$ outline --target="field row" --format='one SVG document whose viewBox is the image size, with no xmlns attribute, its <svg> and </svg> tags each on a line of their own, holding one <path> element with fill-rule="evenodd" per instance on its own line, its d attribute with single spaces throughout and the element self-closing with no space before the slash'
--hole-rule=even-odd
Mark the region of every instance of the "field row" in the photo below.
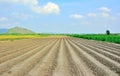
<svg viewBox="0 0 120 76">
<path fill-rule="evenodd" d="M 120 45 L 116 44 L 107 43 L 103 42 L 94 41 L 90 40 L 84 40 L 84 39 L 60 37 L 61 38 L 51 38 L 33 39 L 29 39 L 13 41 L 3 42 L 0 43 L 0 76 L 120 76 Z"/>
</svg>

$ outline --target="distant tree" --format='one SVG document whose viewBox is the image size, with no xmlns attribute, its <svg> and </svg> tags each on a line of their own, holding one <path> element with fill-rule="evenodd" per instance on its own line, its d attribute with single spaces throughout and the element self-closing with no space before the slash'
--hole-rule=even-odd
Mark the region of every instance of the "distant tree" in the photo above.
<svg viewBox="0 0 120 76">
<path fill-rule="evenodd" d="M 110 31 L 108 30 L 106 30 L 106 34 L 109 35 L 110 35 Z"/>
</svg>

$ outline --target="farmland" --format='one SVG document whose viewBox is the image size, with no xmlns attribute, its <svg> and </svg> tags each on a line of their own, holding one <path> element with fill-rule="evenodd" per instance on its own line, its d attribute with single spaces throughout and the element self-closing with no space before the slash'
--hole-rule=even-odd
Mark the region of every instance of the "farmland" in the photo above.
<svg viewBox="0 0 120 76">
<path fill-rule="evenodd" d="M 0 42 L 0 76 L 120 76 L 120 45 L 118 44 L 114 44 L 96 41 L 83 39 L 68 37 L 64 37 L 60 37 L 40 38 L 34 38 L 19 40 L 3 42 Z"/>
<path fill-rule="evenodd" d="M 94 40 L 103 41 L 116 43 L 120 43 L 120 35 L 118 34 L 113 34 L 109 35 L 103 34 L 71 34 L 67 35 L 70 36 L 80 38 Z"/>
<path fill-rule="evenodd" d="M 16 40 L 23 39 L 36 38 L 44 38 L 53 36 L 57 36 L 58 35 L 48 34 L 0 34 L 0 41 L 7 40 Z"/>
</svg>

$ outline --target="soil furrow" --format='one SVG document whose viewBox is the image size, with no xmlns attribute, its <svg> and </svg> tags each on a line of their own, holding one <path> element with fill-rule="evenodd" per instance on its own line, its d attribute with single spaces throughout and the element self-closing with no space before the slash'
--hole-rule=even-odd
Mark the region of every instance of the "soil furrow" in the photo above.
<svg viewBox="0 0 120 76">
<path fill-rule="evenodd" d="M 82 42 L 83 43 L 78 42 L 78 43 L 83 45 L 93 50 L 94 51 L 95 51 L 111 59 L 115 61 L 120 63 L 120 57 L 114 54 L 109 52 L 96 47 L 90 45 Z M 77 42 L 77 41 L 76 40 L 76 42 Z"/>
<path fill-rule="evenodd" d="M 86 52 L 84 51 L 87 49 L 84 49 L 79 46 L 77 46 L 79 45 L 72 42 L 71 43 L 71 44 L 76 51 L 77 53 L 82 59 L 86 64 L 93 72 L 96 76 L 118 76 L 118 74 L 117 74 L 109 69 L 109 68 L 105 66 L 99 62 L 89 54 Z"/>
<path fill-rule="evenodd" d="M 77 45 L 82 49 L 84 49 L 84 51 L 91 55 L 93 57 L 100 62 L 115 72 L 119 74 L 120 70 L 120 64 L 116 62 L 115 62 L 112 60 L 108 58 L 103 55 L 100 54 L 89 48 L 84 46 L 85 45 L 79 44 L 78 45 L 75 41 L 76 45 Z"/>
<path fill-rule="evenodd" d="M 48 42 L 43 45 L 43 46 L 35 48 L 34 50 L 29 51 L 29 52 L 15 58 L 5 62 L 0 65 L 0 74 L 2 74 L 7 71 L 15 65 L 22 62 L 32 56 L 37 53 L 42 49 L 44 48 L 52 42 Z"/>
<path fill-rule="evenodd" d="M 66 52 L 64 51 L 66 51 L 64 41 L 64 39 L 61 39 L 61 41 L 59 51 L 57 62 L 57 65 L 55 71 L 54 70 L 53 76 L 72 76 L 71 73 L 71 68 L 69 64 L 69 62 L 66 56 Z"/>
<path fill-rule="evenodd" d="M 49 49 L 53 46 L 55 42 L 51 44 L 42 49 L 41 48 L 41 52 L 38 48 L 39 52 L 38 52 L 34 55 L 27 59 L 21 63 L 18 64 L 14 66 L 8 71 L 1 76 L 23 76 L 27 74 L 40 60 L 40 59 L 44 57 L 49 50 L 47 49 Z"/>
<path fill-rule="evenodd" d="M 112 50 L 103 46 L 101 46 L 93 42 L 83 42 L 78 40 L 74 40 L 78 42 L 87 44 L 100 49 L 105 51 L 109 52 L 118 56 L 120 56 L 120 52 L 118 51 Z"/>
<path fill-rule="evenodd" d="M 60 40 L 58 41 L 53 45 L 51 49 L 49 49 L 49 50 L 43 58 L 38 62 L 34 68 L 30 71 L 29 72 L 26 76 L 41 76 L 39 75 L 44 76 L 51 76 L 53 72 L 53 70 L 54 70 L 56 66 L 56 62 L 58 54 L 58 51 L 60 50 L 56 49 L 60 46 L 59 45 Z"/>
<path fill-rule="evenodd" d="M 75 51 L 77 50 L 74 50 L 70 44 L 69 40 L 67 40 L 66 44 L 67 42 L 67 45 L 68 49 L 69 47 L 69 51 L 71 55 L 72 59 L 74 63 L 75 66 L 76 64 L 76 69 L 78 69 L 78 71 L 79 75 L 74 75 L 77 76 L 94 76 L 94 75 L 91 70 L 86 66 L 88 65 L 85 65 L 85 64 L 81 58 L 77 55 Z"/>
<path fill-rule="evenodd" d="M 32 49 L 39 47 L 37 46 L 42 46 L 43 42 L 39 43 L 36 43 L 36 45 L 32 45 L 20 50 L 17 50 L 17 51 L 10 54 L 4 56 L 0 58 L 0 65 L 3 61 L 4 62 L 13 58 L 15 58 L 21 55 L 30 51 L 30 50 L 34 50 Z"/>
<path fill-rule="evenodd" d="M 106 42 L 97 41 L 84 39 L 67 37 L 57 36 L 59 37 L 43 38 L 37 38 L 20 40 L 10 41 L 0 42 L 0 76 L 120 76 L 120 45 Z"/>
<path fill-rule="evenodd" d="M 7 49 L 8 50 L 2 53 L 0 53 L 0 57 L 2 57 L 10 54 L 15 53 L 21 50 L 25 50 L 23 49 L 31 47 L 35 44 L 37 45 L 37 43 L 32 41 L 30 44 L 30 42 L 28 43 L 27 41 L 27 44 L 25 43 L 26 44 L 22 43 L 24 45 L 20 46 L 18 45 L 14 46 L 13 45 L 14 49 L 10 49 L 10 47 Z M 39 45 L 40 45 L 40 44 L 39 43 Z M 17 47 L 16 48 L 16 46 L 17 46 Z"/>
</svg>

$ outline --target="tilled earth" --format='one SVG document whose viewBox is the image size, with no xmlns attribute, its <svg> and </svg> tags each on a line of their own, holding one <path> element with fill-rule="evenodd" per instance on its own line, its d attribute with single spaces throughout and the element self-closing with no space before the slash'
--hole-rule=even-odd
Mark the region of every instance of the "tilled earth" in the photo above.
<svg viewBox="0 0 120 76">
<path fill-rule="evenodd" d="M 12 41 L 0 42 L 0 76 L 120 76 L 120 45 L 111 43 L 97 41 L 81 39 L 75 38 L 59 37 L 57 38 L 49 38 L 33 39 L 29 39 Z"/>
</svg>

